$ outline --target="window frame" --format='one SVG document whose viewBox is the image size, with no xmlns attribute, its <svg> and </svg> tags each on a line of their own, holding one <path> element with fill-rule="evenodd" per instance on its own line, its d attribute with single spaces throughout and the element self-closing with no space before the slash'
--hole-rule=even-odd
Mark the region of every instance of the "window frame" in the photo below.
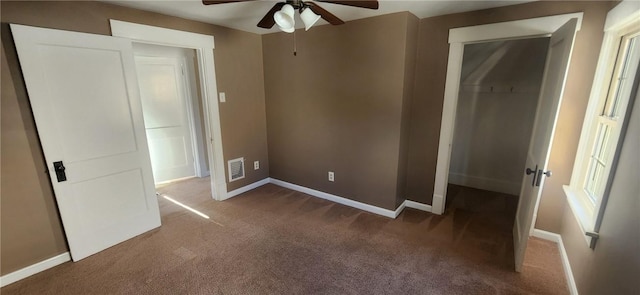
<svg viewBox="0 0 640 295">
<path fill-rule="evenodd" d="M 615 149 L 619 139 L 620 133 L 625 117 L 625 111 L 628 105 L 630 99 L 625 95 L 621 100 L 612 102 L 622 88 L 631 86 L 625 80 L 625 85 L 621 87 L 619 80 L 622 71 L 626 69 L 623 62 L 634 56 L 629 56 L 628 46 L 632 39 L 640 36 L 640 27 L 633 26 L 619 32 L 616 36 L 620 41 L 618 49 L 608 61 L 612 67 L 612 69 L 609 81 L 598 98 L 598 106 L 589 123 L 587 146 L 588 148 L 582 156 L 578 184 L 580 185 L 579 189 L 586 191 L 587 196 L 594 205 L 596 210 L 600 206 L 605 189 L 606 183 L 601 187 L 596 188 L 595 196 L 591 195 L 587 188 L 592 167 L 592 161 L 594 150 L 599 150 L 595 146 L 599 141 L 601 126 L 606 126 L 608 130 L 608 139 L 603 142 L 608 145 L 602 159 L 599 160 L 605 164 L 602 178 L 605 182 L 611 172 Z M 619 112 L 613 116 L 608 116 L 614 106 Z M 633 46 L 639 46 L 638 43 Z M 631 83 L 635 82 L 631 79 Z M 640 39 L 634 41 L 638 42 Z"/>
<path fill-rule="evenodd" d="M 615 161 L 617 148 L 626 116 L 628 104 L 631 98 L 625 97 L 619 106 L 618 116 L 614 123 L 616 129 L 610 134 L 608 152 L 603 179 L 602 195 L 597 198 L 594 202 L 585 189 L 590 171 L 590 161 L 598 133 L 600 123 L 604 120 L 609 120 L 603 114 L 604 109 L 610 97 L 610 86 L 617 84 L 617 71 L 620 64 L 618 60 L 626 45 L 623 38 L 631 36 L 637 36 L 640 31 L 640 6 L 638 2 L 624 1 L 618 5 L 608 13 L 605 28 L 605 33 L 597 66 L 596 72 L 582 129 L 571 178 L 570 184 L 563 186 L 570 207 L 583 233 L 588 246 L 594 249 L 597 233 L 593 236 L 587 233 L 594 233 L 600 221 L 602 211 L 606 205 L 606 188 L 610 183 L 610 174 Z M 636 39 L 635 47 L 640 46 L 640 39 Z"/>
</svg>

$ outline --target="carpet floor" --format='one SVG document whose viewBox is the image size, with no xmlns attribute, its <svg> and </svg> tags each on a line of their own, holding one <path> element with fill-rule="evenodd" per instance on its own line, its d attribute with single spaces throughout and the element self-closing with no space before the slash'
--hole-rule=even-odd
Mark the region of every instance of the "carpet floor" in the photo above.
<svg viewBox="0 0 640 295">
<path fill-rule="evenodd" d="M 436 215 L 407 208 L 394 220 L 269 184 L 222 202 L 212 201 L 209 196 L 209 178 L 202 178 L 175 183 L 158 188 L 162 223 L 161 227 L 77 262 L 63 264 L 0 289 L 1 294 L 569 294 L 556 244 L 534 238 L 530 240 L 522 273 L 514 273 L 511 229 L 517 201 L 516 197 L 450 185 L 446 215 Z M 168 200 L 165 195 L 200 212 L 196 214 Z"/>
</svg>

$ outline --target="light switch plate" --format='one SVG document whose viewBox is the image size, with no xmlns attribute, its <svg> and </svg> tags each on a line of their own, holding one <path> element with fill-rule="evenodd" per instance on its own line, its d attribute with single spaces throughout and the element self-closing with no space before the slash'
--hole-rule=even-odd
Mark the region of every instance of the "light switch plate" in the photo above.
<svg viewBox="0 0 640 295">
<path fill-rule="evenodd" d="M 226 94 L 224 92 L 220 92 L 219 95 L 219 99 L 221 103 L 226 102 Z"/>
</svg>

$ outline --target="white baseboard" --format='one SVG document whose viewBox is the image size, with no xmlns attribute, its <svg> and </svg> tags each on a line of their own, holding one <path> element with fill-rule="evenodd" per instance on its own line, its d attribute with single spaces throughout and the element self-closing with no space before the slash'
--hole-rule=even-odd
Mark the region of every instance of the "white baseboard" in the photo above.
<svg viewBox="0 0 640 295">
<path fill-rule="evenodd" d="M 558 234 L 534 228 L 531 235 L 538 238 L 545 240 L 551 241 L 556 243 L 560 243 L 562 237 Z"/>
<path fill-rule="evenodd" d="M 309 195 L 327 200 L 376 214 L 395 219 L 404 209 L 406 207 L 412 208 L 428 212 L 431 212 L 432 207 L 430 205 L 419 203 L 414 201 L 406 200 L 399 206 L 395 210 L 391 210 L 360 202 L 327 193 L 280 180 L 271 178 L 267 178 L 235 190 L 228 192 L 225 199 L 228 199 L 235 196 L 269 183 L 304 193 Z"/>
<path fill-rule="evenodd" d="M 563 265 L 563 267 L 568 285 L 570 294 L 574 295 L 578 295 L 578 292 L 576 284 L 570 264 L 566 250 L 563 243 L 561 235 L 538 229 L 534 229 L 532 235 L 532 236 L 557 243 Z"/>
<path fill-rule="evenodd" d="M 396 218 L 404 207 L 404 203 L 395 210 L 391 210 L 382 208 L 353 200 L 338 196 L 316 190 L 279 180 L 271 178 L 270 183 L 307 194 L 320 198 L 345 205 L 376 214 L 384 216 L 391 218 Z"/>
<path fill-rule="evenodd" d="M 51 268 L 71 260 L 69 251 L 37 263 L 0 277 L 0 288 L 10 284 L 28 277 Z"/>
<path fill-rule="evenodd" d="M 404 203 L 405 207 L 411 208 L 428 212 L 432 212 L 432 206 L 430 205 L 425 204 L 409 200 L 405 200 Z"/>
<path fill-rule="evenodd" d="M 227 192 L 226 197 L 222 200 L 225 200 L 243 193 L 269 183 L 270 183 L 270 178 L 266 178 L 261 180 L 245 186 L 234 190 L 229 192 Z"/>
<path fill-rule="evenodd" d="M 512 182 L 503 180 L 469 175 L 456 173 L 449 173 L 448 182 L 452 184 L 469 187 L 485 190 L 499 192 L 514 195 L 519 195 L 521 188 L 521 182 Z"/>
<path fill-rule="evenodd" d="M 394 219 L 398 217 L 405 208 L 406 206 L 406 200 L 402 202 L 394 212 Z M 381 207 L 380 209 L 382 209 Z"/>
</svg>

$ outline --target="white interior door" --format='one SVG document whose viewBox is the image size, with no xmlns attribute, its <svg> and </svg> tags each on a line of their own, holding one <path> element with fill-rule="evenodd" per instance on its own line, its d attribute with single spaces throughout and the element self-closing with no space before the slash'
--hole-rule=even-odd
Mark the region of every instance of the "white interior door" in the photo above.
<svg viewBox="0 0 640 295">
<path fill-rule="evenodd" d="M 12 24 L 11 27 L 30 101 L 72 258 L 76 261 L 159 226 L 160 218 L 153 180 L 136 77 L 131 40 L 98 35 L 30 27 Z M 60 162 L 64 165 L 57 169 L 53 162 Z"/>
<path fill-rule="evenodd" d="M 184 79 L 184 68 L 179 58 L 169 57 L 156 57 L 136 56 L 135 58 L 148 142 L 154 178 L 156 183 L 160 183 L 182 178 L 193 177 L 196 173 L 194 155 L 192 120 L 191 115 L 190 104 L 186 96 L 186 87 Z"/>
<path fill-rule="evenodd" d="M 577 19 L 572 19 L 557 30 L 551 37 L 547 57 L 545 71 L 543 78 L 533 131 L 527 155 L 526 166 L 532 172 L 526 174 L 523 180 L 519 202 L 513 231 L 514 241 L 515 267 L 517 272 L 521 270 L 531 227 L 536 203 L 542 190 L 545 174 L 548 170 L 547 166 L 553 134 L 563 90 L 577 24 Z"/>
</svg>

